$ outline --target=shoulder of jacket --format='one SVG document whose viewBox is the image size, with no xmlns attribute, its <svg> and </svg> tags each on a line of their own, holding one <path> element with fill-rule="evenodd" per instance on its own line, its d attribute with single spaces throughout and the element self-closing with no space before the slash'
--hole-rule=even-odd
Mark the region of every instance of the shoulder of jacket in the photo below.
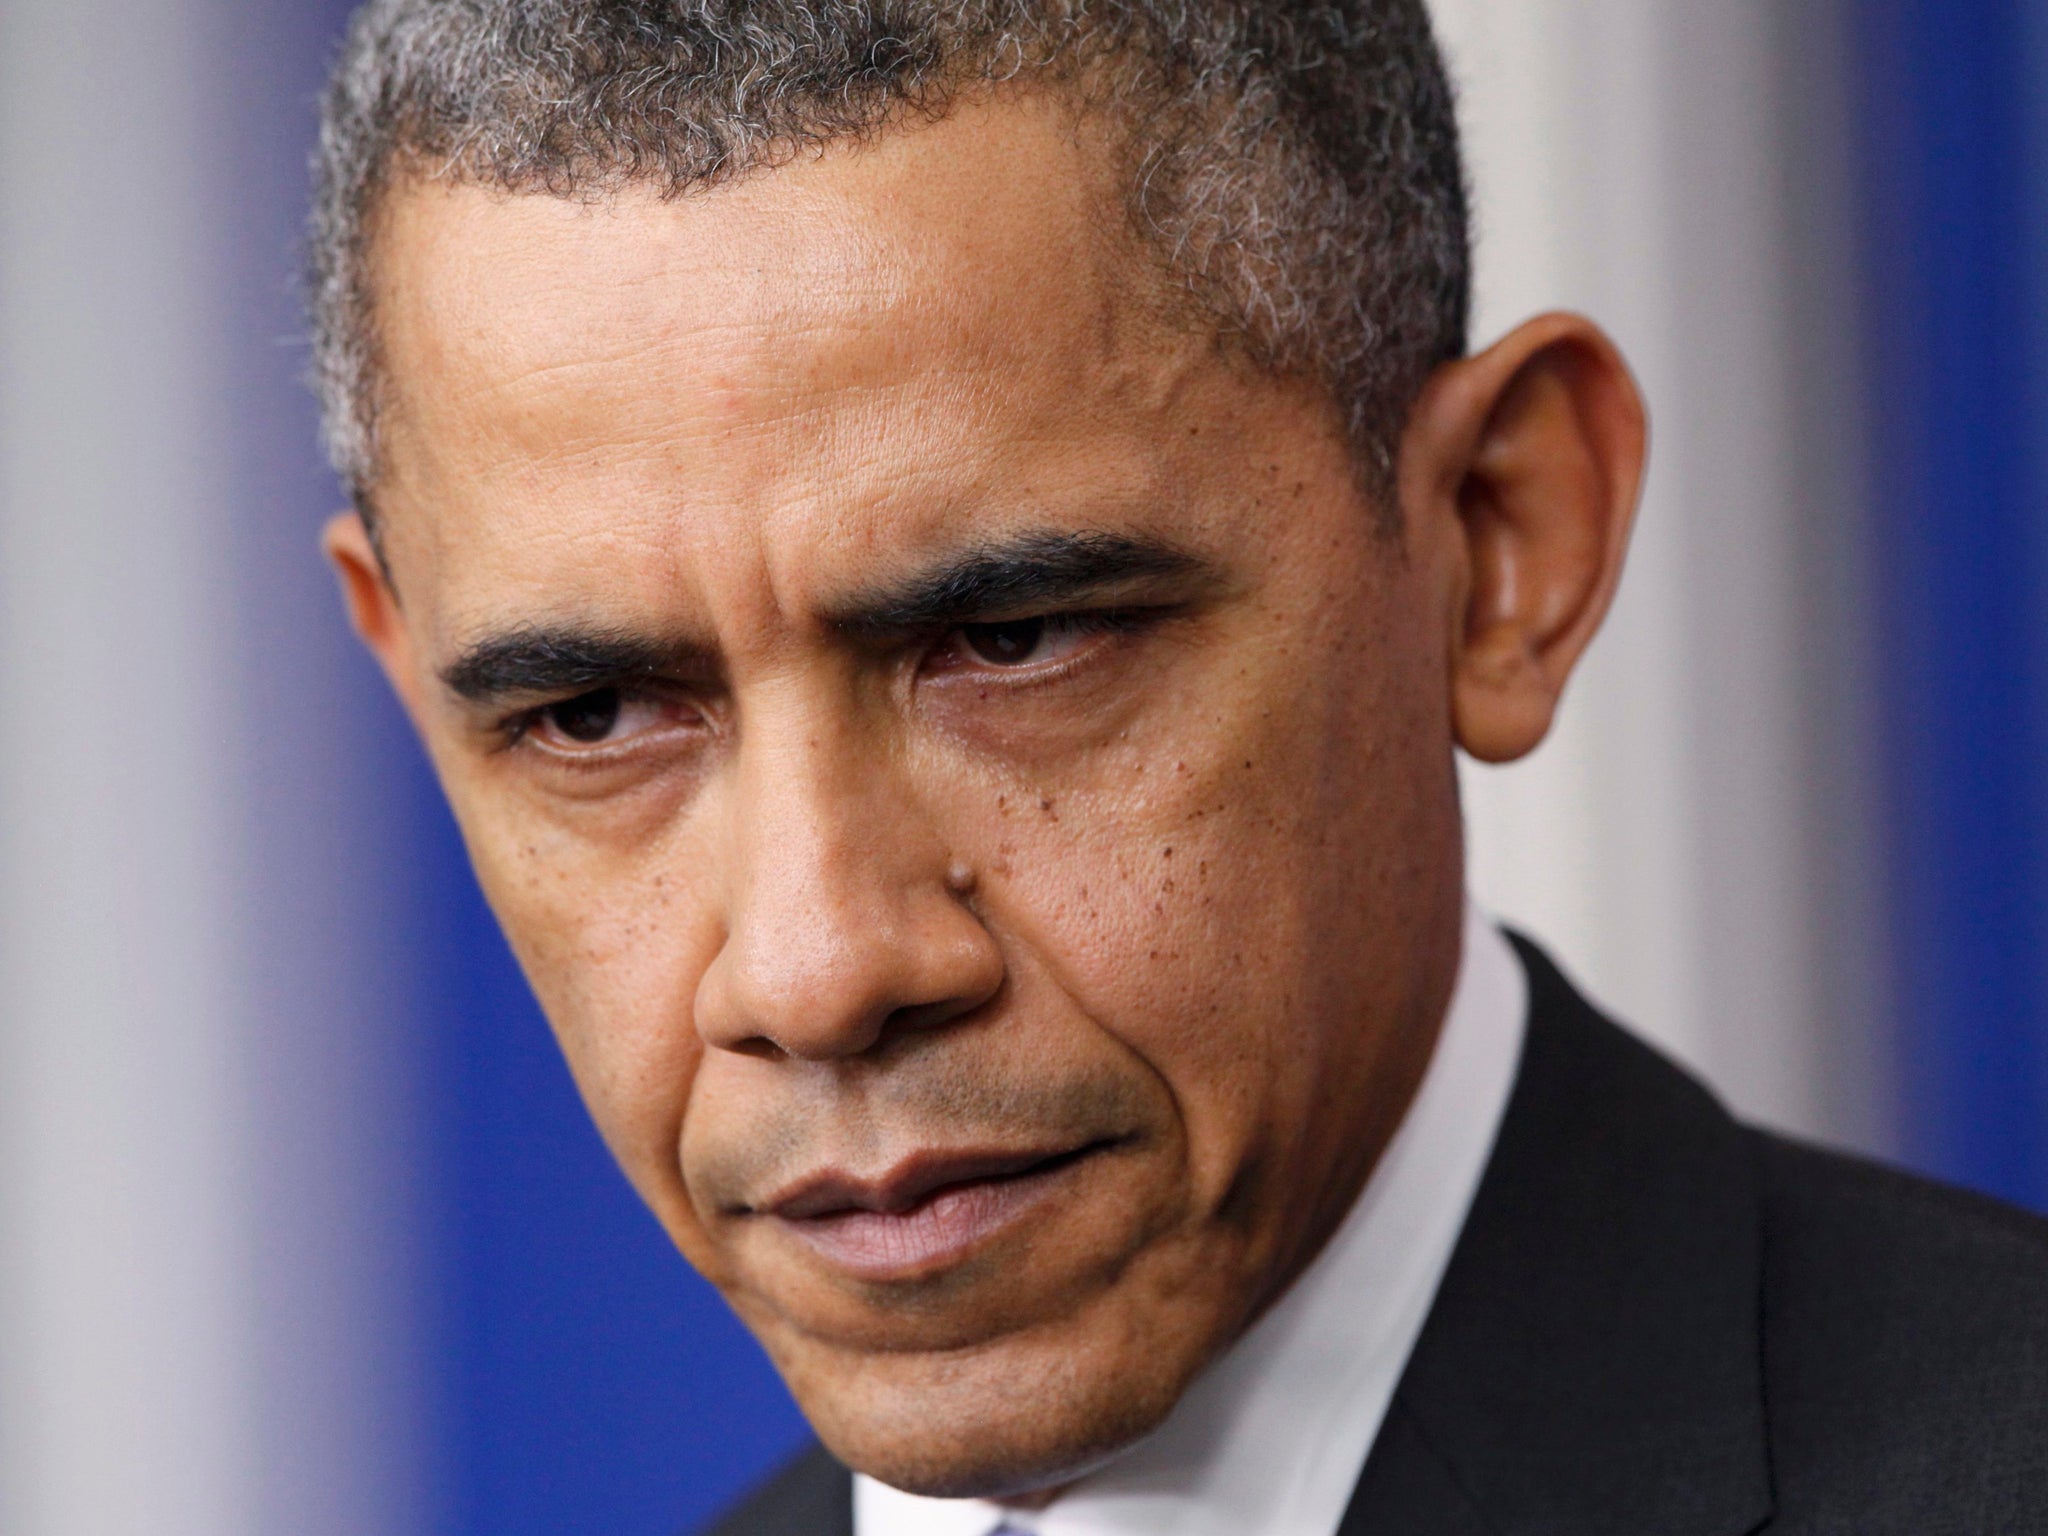
<svg viewBox="0 0 2048 1536">
<path fill-rule="evenodd" d="M 1802 1511 L 1826 1514 L 1867 1532 L 1968 1528 L 1984 1532 L 2035 1530 L 2048 1494 L 2048 1222 L 2007 1205 L 1874 1164 L 1757 1131 L 1763 1207 L 1762 1342 L 1779 1497 L 1792 1529 Z"/>
</svg>

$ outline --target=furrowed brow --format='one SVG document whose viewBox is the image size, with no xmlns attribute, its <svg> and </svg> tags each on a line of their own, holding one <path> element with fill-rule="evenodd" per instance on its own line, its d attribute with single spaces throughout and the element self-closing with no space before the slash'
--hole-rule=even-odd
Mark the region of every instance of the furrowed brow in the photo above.
<svg viewBox="0 0 2048 1536">
<path fill-rule="evenodd" d="M 1160 541 L 1115 534 L 1047 532 L 971 550 L 902 583 L 861 596 L 838 612 L 835 626 L 858 637 L 878 638 L 981 621 L 994 616 L 1026 616 L 1034 610 L 1076 604 L 1141 582 L 1199 576 L 1209 568 L 1202 559 Z"/>
<path fill-rule="evenodd" d="M 633 679 L 710 670 L 711 658 L 698 647 L 603 631 L 533 627 L 487 637 L 472 644 L 439 673 L 443 682 L 453 693 L 473 704 L 494 704 L 517 698 L 570 695 Z"/>
</svg>

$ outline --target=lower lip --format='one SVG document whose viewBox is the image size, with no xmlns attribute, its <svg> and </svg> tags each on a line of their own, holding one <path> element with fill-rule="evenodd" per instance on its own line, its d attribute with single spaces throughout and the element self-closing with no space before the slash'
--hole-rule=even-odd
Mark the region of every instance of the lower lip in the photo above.
<svg viewBox="0 0 2048 1536">
<path fill-rule="evenodd" d="M 874 1281 L 924 1278 L 957 1262 L 1047 1198 L 1075 1165 L 1064 1159 L 1058 1165 L 999 1179 L 978 1180 L 940 1190 L 906 1212 L 890 1213 L 856 1210 L 816 1217 L 782 1221 L 782 1225 L 830 1263 L 857 1278 Z"/>
</svg>

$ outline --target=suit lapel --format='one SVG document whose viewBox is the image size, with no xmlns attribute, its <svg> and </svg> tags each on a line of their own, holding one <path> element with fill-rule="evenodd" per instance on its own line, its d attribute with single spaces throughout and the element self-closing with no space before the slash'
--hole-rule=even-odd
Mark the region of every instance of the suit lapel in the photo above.
<svg viewBox="0 0 2048 1536">
<path fill-rule="evenodd" d="M 1496 1147 L 1445 1279 L 1342 1527 L 1342 1536 L 1461 1532 L 1740 1536 L 1766 1524 L 1772 1507 L 1761 1373 L 1759 1198 L 1750 1139 L 1700 1086 L 1593 1012 L 1540 952 L 1517 940 L 1531 979 L 1531 1019 L 1524 1059 Z"/>
<path fill-rule="evenodd" d="M 1398 1397 L 1390 1406 L 1365 1473 L 1335 1536 L 1393 1536 L 1397 1533 L 1426 1532 L 1431 1536 L 1493 1536 L 1492 1531 L 1451 1468 L 1433 1447 Z"/>
</svg>

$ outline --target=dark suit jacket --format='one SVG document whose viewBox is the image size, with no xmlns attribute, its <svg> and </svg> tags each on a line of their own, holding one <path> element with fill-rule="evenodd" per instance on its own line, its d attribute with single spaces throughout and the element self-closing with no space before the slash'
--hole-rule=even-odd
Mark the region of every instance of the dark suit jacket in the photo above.
<svg viewBox="0 0 2048 1536">
<path fill-rule="evenodd" d="M 1980 1536 L 2048 1532 L 2048 1224 L 1997 1204 L 1739 1126 L 1697 1082 L 1593 1011 L 1538 950 L 1517 941 L 1532 981 L 1527 1049 L 1497 1144 L 1438 1296 L 1354 1494 L 1339 1536 Z M 850 1476 L 819 1450 L 800 1458 L 716 1528 L 716 1536 L 851 1536 Z"/>
</svg>

